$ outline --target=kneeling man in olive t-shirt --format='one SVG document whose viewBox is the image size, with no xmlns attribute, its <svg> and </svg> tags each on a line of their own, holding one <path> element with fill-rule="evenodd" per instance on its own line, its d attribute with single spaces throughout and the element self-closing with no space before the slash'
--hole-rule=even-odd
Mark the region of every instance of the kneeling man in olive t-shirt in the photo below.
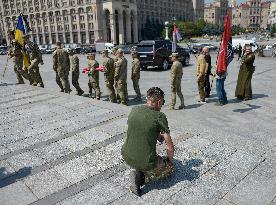
<svg viewBox="0 0 276 205">
<path fill-rule="evenodd" d="M 169 176 L 173 173 L 174 167 L 172 162 L 174 153 L 174 146 L 171 137 L 167 119 L 164 113 L 160 112 L 161 108 L 165 101 L 164 98 L 164 93 L 159 87 L 152 87 L 147 92 L 147 101 L 146 105 L 134 107 L 128 117 L 128 124 L 127 137 L 121 151 L 123 158 L 128 165 L 136 171 L 131 171 L 130 178 L 131 184 L 130 189 L 133 193 L 139 196 L 142 194 L 141 187 L 146 183 L 150 181 L 155 181 Z M 167 157 L 163 158 L 156 153 L 156 148 L 157 140 L 161 142 L 165 141 L 167 148 Z"/>
</svg>

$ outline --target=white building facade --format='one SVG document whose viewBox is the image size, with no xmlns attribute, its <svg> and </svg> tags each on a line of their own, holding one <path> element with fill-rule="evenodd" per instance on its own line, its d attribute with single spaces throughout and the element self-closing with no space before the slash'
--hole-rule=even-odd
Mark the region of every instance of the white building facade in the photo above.
<svg viewBox="0 0 276 205">
<path fill-rule="evenodd" d="M 30 34 L 35 42 L 41 45 L 55 44 L 57 40 L 67 44 L 79 44 L 83 46 L 88 46 L 98 41 L 102 41 L 111 42 L 117 44 L 122 44 L 136 42 L 138 41 L 137 16 L 137 11 L 136 0 L 39 0 L 0 0 L 0 10 L 1 18 L 0 23 L 3 27 L 0 32 L 7 39 L 8 30 L 15 29 L 18 15 L 22 12 L 27 18 L 32 30 Z"/>
</svg>

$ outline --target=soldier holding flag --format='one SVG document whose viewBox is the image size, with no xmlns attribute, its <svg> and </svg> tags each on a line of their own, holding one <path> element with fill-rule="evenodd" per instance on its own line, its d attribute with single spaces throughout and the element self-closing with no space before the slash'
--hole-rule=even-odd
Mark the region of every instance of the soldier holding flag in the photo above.
<svg viewBox="0 0 276 205">
<path fill-rule="evenodd" d="M 223 35 L 220 49 L 218 59 L 216 74 L 216 88 L 218 99 L 218 101 L 216 105 L 220 106 L 224 105 L 228 103 L 226 93 L 224 88 L 224 84 L 227 74 L 227 67 L 229 64 L 233 59 L 233 55 L 232 40 L 230 24 L 230 18 L 229 13 L 226 14 L 224 25 L 224 31 Z"/>
</svg>

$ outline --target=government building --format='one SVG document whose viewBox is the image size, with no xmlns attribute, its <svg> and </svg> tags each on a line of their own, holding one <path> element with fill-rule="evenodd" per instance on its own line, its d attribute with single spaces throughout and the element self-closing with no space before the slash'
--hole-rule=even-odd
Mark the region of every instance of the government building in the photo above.
<svg viewBox="0 0 276 205">
<path fill-rule="evenodd" d="M 144 26 L 147 19 L 158 21 L 162 26 L 167 21 L 171 21 L 174 19 L 191 21 L 203 18 L 204 0 L 0 0 L 0 38 L 6 39 L 9 45 L 7 34 L 9 30 L 15 29 L 18 15 L 22 12 L 26 16 L 32 30 L 29 34 L 36 43 L 40 45 L 46 45 L 55 44 L 57 40 L 67 44 L 77 44 L 83 46 L 88 46 L 98 41 L 110 42 L 116 44 L 136 43 L 144 38 L 143 33 Z"/>
</svg>

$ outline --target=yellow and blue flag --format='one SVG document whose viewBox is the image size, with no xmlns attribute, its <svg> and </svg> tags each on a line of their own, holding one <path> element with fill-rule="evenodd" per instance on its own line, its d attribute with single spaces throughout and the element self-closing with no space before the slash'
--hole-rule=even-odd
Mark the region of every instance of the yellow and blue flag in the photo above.
<svg viewBox="0 0 276 205">
<path fill-rule="evenodd" d="M 27 34 L 26 31 L 25 22 L 22 14 L 20 14 L 20 17 L 19 15 L 18 20 L 15 32 L 15 38 L 17 41 L 22 47 L 23 48 L 22 51 L 23 56 L 24 64 L 25 67 L 29 67 L 30 65 L 30 63 L 27 55 L 25 51 L 24 46 L 23 36 Z"/>
</svg>

